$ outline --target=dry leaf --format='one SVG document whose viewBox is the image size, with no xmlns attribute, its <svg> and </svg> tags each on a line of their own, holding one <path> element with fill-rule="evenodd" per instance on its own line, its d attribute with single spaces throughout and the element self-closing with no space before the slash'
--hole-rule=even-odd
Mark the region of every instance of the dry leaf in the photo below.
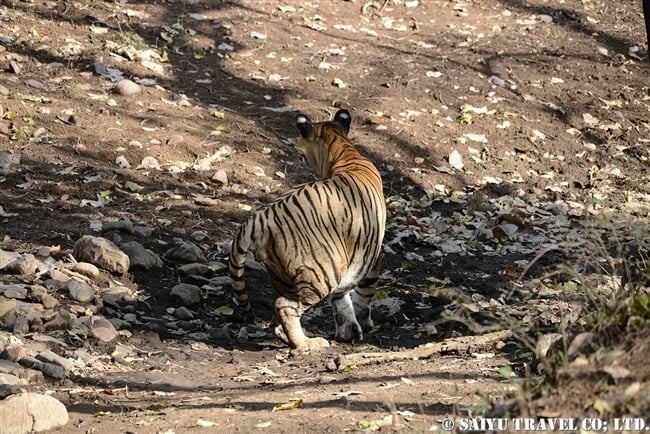
<svg viewBox="0 0 650 434">
<path fill-rule="evenodd" d="M 290 410 L 302 407 L 303 401 L 302 399 L 297 399 L 283 404 L 278 404 L 274 406 L 272 411 L 279 411 Z"/>
</svg>

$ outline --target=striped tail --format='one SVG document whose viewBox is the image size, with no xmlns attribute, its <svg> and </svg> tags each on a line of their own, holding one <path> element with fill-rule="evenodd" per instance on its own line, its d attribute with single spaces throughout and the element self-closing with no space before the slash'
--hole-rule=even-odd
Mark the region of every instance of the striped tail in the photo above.
<svg viewBox="0 0 650 434">
<path fill-rule="evenodd" d="M 248 317 L 253 318 L 254 314 L 246 289 L 246 283 L 244 278 L 245 262 L 249 246 L 251 245 L 251 238 L 252 234 L 249 228 L 250 225 L 246 222 L 242 227 L 236 238 L 232 241 L 229 263 L 229 271 L 232 290 L 242 312 Z"/>
</svg>

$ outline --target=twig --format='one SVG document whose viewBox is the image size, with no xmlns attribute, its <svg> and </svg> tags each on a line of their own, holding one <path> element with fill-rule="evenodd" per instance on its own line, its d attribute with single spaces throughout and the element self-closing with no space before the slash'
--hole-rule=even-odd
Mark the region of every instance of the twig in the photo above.
<svg viewBox="0 0 650 434">
<path fill-rule="evenodd" d="M 394 361 L 399 361 L 417 359 L 427 359 L 435 356 L 452 352 L 455 353 L 470 353 L 491 347 L 498 342 L 511 338 L 513 334 L 511 330 L 504 330 L 477 336 L 468 336 L 448 339 L 442 342 L 422 345 L 410 350 L 395 352 L 371 353 L 357 353 L 338 356 L 335 361 L 336 369 L 341 369 L 352 366 L 358 367 L 365 365 L 376 364 Z"/>
</svg>

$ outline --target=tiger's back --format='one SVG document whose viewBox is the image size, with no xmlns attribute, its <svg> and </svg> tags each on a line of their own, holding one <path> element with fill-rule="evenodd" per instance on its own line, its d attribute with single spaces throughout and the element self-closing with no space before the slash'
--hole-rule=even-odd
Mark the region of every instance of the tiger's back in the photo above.
<svg viewBox="0 0 650 434">
<path fill-rule="evenodd" d="M 321 338 L 310 339 L 305 336 L 299 321 L 303 310 L 328 295 L 334 309 L 337 338 L 345 340 L 362 339 L 364 331 L 372 328 L 369 303 L 374 292 L 378 275 L 386 215 L 381 178 L 375 166 L 356 149 L 346 137 L 351 119 L 348 110 L 340 110 L 332 121 L 312 124 L 305 115 L 298 115 L 297 124 L 300 134 L 298 146 L 312 165 L 318 169 L 323 179 L 298 187 L 254 214 L 242 226 L 232 245 L 230 261 L 230 271 L 233 290 L 243 312 L 253 315 L 243 279 L 245 255 L 248 250 L 253 251 L 257 260 L 264 264 L 273 285 L 275 297 L 275 313 L 271 325 L 276 335 L 298 348 L 313 348 L 327 345 L 327 341 Z"/>
</svg>

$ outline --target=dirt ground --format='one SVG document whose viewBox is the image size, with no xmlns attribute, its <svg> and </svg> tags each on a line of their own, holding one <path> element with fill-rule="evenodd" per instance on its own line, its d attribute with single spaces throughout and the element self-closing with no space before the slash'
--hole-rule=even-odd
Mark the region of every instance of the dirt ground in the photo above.
<svg viewBox="0 0 650 434">
<path fill-rule="evenodd" d="M 296 185 L 315 178 L 292 145 L 296 113 L 303 112 L 315 120 L 329 119 L 339 106 L 348 108 L 354 117 L 350 137 L 380 168 L 390 210 L 380 300 L 374 313 L 377 329 L 361 344 L 337 344 L 316 354 L 295 354 L 258 327 L 244 323 L 224 285 L 211 285 L 189 329 L 147 323 L 105 347 L 89 341 L 80 344 L 97 356 L 104 368 L 76 373 L 63 381 L 34 384 L 35 390 L 52 391 L 67 405 L 71 423 L 57 432 L 118 433 L 253 432 L 436 431 L 446 416 L 477 415 L 514 393 L 530 374 L 530 354 L 513 338 L 477 350 L 444 352 L 432 358 L 388 361 L 365 366 L 335 366 L 339 355 L 411 350 L 422 345 L 509 327 L 504 311 L 540 335 L 558 324 L 574 308 L 555 292 L 543 294 L 530 286 L 543 280 L 555 289 L 566 287 L 567 278 L 545 279 L 575 257 L 587 221 L 605 215 L 617 228 L 647 224 L 650 145 L 650 78 L 640 1 L 557 0 L 445 1 L 430 0 L 342 1 L 35 1 L 1 1 L 0 14 L 0 150 L 20 155 L 19 167 L 0 176 L 0 248 L 30 253 L 42 246 L 61 246 L 61 258 L 96 223 L 126 219 L 153 230 L 151 237 L 138 240 L 161 256 L 177 240 L 203 230 L 209 235 L 199 243 L 209 260 L 225 263 L 228 244 L 249 213 Z M 181 280 L 176 264 L 166 261 L 162 270 L 111 278 L 140 291 L 136 312 L 144 318 L 163 318 L 175 304 L 168 291 Z M 559 390 L 534 413 L 580 417 L 595 403 L 593 390 Z M 260 316 L 270 319 L 271 289 L 262 272 L 249 271 L 253 303 Z M 305 322 L 308 333 L 332 338 L 333 324 L 328 305 L 318 305 Z M 141 92 L 127 96 L 115 91 L 117 76 L 140 82 Z M 301 402 L 301 408 L 273 412 L 275 405 Z M 217 313 L 225 305 L 236 309 L 232 316 Z M 634 368 L 648 372 L 641 359 Z"/>
</svg>

